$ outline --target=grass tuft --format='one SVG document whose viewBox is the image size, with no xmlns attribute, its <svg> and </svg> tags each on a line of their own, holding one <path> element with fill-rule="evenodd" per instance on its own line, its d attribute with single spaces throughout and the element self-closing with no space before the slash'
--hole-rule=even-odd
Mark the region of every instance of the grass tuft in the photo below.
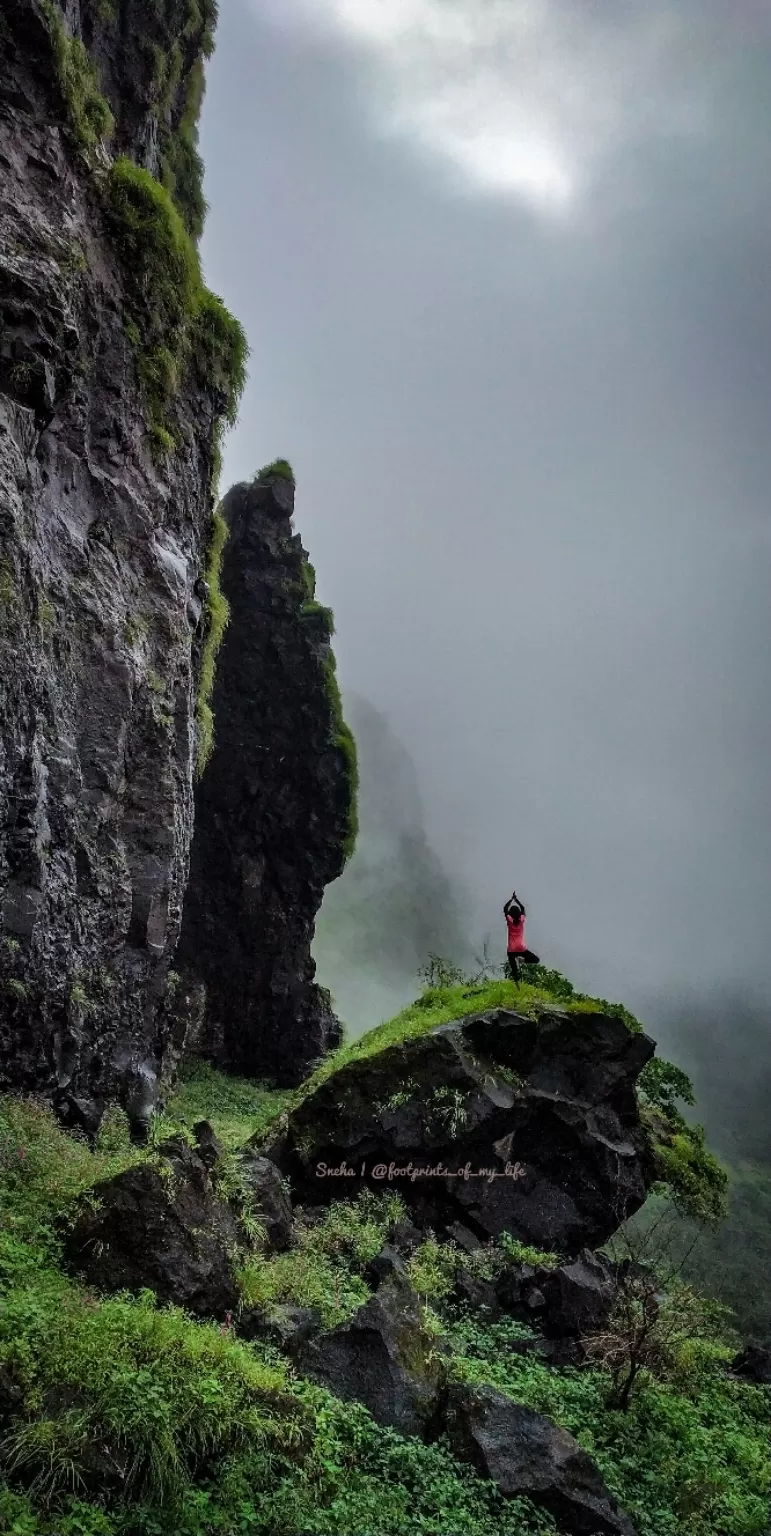
<svg viewBox="0 0 771 1536">
<path fill-rule="evenodd" d="M 200 779 L 212 755 L 214 741 L 214 718 L 211 704 L 215 682 L 217 657 L 229 618 L 230 610 L 221 585 L 221 574 L 224 549 L 229 533 L 227 522 L 218 510 L 212 516 L 210 537 L 207 551 L 205 577 L 209 585 L 206 617 L 207 627 L 202 656 L 196 708 L 197 733 L 196 774 Z"/>
<path fill-rule="evenodd" d="M 115 127 L 114 119 L 107 102 L 101 93 L 95 67 L 81 39 L 69 35 L 55 0 L 41 0 L 42 9 L 49 31 L 53 48 L 55 72 L 66 104 L 70 130 L 77 146 L 83 153 L 91 150 L 98 144 L 111 138 Z"/>
</svg>

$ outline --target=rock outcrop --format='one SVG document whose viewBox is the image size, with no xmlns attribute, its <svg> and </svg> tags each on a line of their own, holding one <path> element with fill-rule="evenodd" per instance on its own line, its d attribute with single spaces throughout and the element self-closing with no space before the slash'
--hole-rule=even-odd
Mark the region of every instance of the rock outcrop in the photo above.
<svg viewBox="0 0 771 1536">
<path fill-rule="evenodd" d="M 70 1267 L 104 1292 L 153 1290 L 161 1303 L 173 1302 L 200 1316 L 221 1318 L 239 1305 L 232 1258 L 238 1235 L 235 1217 L 227 1204 L 219 1198 L 202 1161 L 181 1137 L 162 1144 L 158 1164 L 143 1163 L 93 1187 L 97 1208 L 86 1207 L 65 1239 L 65 1254 Z"/>
<path fill-rule="evenodd" d="M 295 1197 L 311 1205 L 354 1194 L 362 1184 L 399 1190 L 409 1204 L 412 1218 L 424 1227 L 450 1234 L 460 1222 L 470 1236 L 485 1240 L 506 1230 L 523 1241 L 569 1256 L 604 1241 L 642 1205 L 656 1172 L 640 1121 L 634 1089 L 637 1076 L 654 1051 L 654 1043 L 616 1017 L 554 1011 L 534 1020 L 500 1008 L 437 1027 L 371 1054 L 352 1057 L 280 1120 L 263 1151 L 290 1177 Z"/>
<path fill-rule="evenodd" d="M 0 627 L 0 1083 L 51 1093 L 64 1120 L 95 1130 L 107 1100 L 121 1098 L 140 1136 L 179 1047 L 164 1009 L 169 963 L 179 932 L 193 821 L 193 773 L 201 608 L 192 596 L 210 526 L 216 426 L 227 402 L 185 329 L 199 297 L 195 251 L 176 233 L 173 210 L 159 184 L 123 177 L 124 212 L 141 217 L 143 197 L 158 219 L 142 238 L 149 261 L 152 236 L 165 229 L 185 270 L 187 314 L 178 313 L 171 335 L 173 263 L 166 262 L 162 303 L 151 277 L 126 257 L 129 225 L 116 226 L 109 138 L 160 173 L 194 80 L 199 90 L 204 23 L 191 28 L 165 94 L 157 70 L 170 57 L 186 3 L 59 6 L 52 0 L 7 0 L 0 18 Z M 98 76 L 79 37 L 71 36 L 72 21 L 95 46 Z M 187 123 L 185 155 L 195 158 L 194 133 Z"/>
<path fill-rule="evenodd" d="M 419 1299 L 405 1278 L 393 1272 L 378 1288 L 376 1294 L 349 1319 L 336 1328 L 312 1337 L 293 1353 L 298 1370 L 321 1382 L 339 1398 L 363 1402 L 378 1423 L 392 1426 L 404 1434 L 425 1435 L 438 1406 L 444 1371 L 432 1337 L 423 1326 Z"/>
<path fill-rule="evenodd" d="M 443 1422 L 454 1452 L 459 1458 L 471 1462 L 482 1475 L 492 1480 L 505 1497 L 526 1496 L 549 1511 L 559 1524 L 560 1530 L 573 1536 L 636 1536 L 632 1523 L 614 1502 L 595 1463 L 580 1447 L 574 1438 L 545 1416 L 515 1402 L 493 1388 L 453 1384 L 449 1387 Z"/>
<path fill-rule="evenodd" d="M 353 789 L 351 763 L 335 689 L 330 615 L 313 600 L 312 576 L 299 536 L 293 533 L 294 481 L 280 471 L 232 488 L 220 508 L 229 526 L 221 580 L 232 614 L 220 653 L 214 696 L 217 741 L 196 795 L 196 828 L 179 954 L 186 990 L 197 980 L 206 986 L 205 1014 L 197 1050 L 226 1070 L 295 1085 L 340 1034 L 327 995 L 314 982 L 315 967 L 310 951 L 314 920 L 326 885 L 342 872 L 349 835 Z"/>
</svg>

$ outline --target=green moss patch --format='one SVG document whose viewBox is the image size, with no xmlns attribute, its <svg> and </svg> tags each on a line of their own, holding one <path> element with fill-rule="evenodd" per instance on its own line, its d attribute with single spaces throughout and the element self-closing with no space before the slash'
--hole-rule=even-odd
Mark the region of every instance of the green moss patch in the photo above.
<svg viewBox="0 0 771 1536">
<path fill-rule="evenodd" d="M 230 610 L 221 585 L 221 571 L 224 548 L 229 530 L 224 518 L 218 511 L 213 514 L 206 557 L 205 578 L 209 586 L 206 617 L 206 634 L 203 649 L 196 705 L 197 737 L 196 772 L 198 777 L 203 773 L 213 751 L 214 737 L 214 719 L 211 705 L 216 672 L 216 660 L 228 622 Z"/>
<path fill-rule="evenodd" d="M 111 139 L 114 129 L 114 120 L 108 104 L 100 91 L 97 73 L 87 50 L 81 40 L 70 36 L 65 26 L 60 12 L 53 0 L 41 0 L 42 8 L 51 37 L 55 71 L 67 108 L 69 127 L 73 138 L 80 151 L 88 151 L 102 141 Z"/>
<path fill-rule="evenodd" d="M 405 1040 L 428 1032 L 439 1025 L 477 1013 L 497 1009 L 508 1009 L 532 1018 L 555 1007 L 562 1008 L 577 1019 L 582 1014 L 614 1013 L 623 1017 L 628 1026 L 639 1031 L 641 1027 L 623 1007 L 575 993 L 569 983 L 560 977 L 558 985 L 550 986 L 548 972 L 545 982 L 524 982 L 518 986 L 510 980 L 489 980 L 478 983 L 468 982 L 452 986 L 427 988 L 416 1001 L 393 1018 L 376 1027 L 328 1057 L 297 1093 L 304 1097 L 342 1066 L 374 1055 Z M 532 966 L 532 971 L 537 975 L 540 968 Z"/>
<path fill-rule="evenodd" d="M 167 189 L 148 172 L 122 156 L 111 166 L 106 187 L 106 209 L 110 232 L 125 270 L 127 307 L 126 332 L 134 348 L 151 433 L 165 450 L 175 437 L 172 407 L 176 394 L 193 365 L 199 380 L 222 396 L 221 417 L 234 422 L 246 374 L 247 345 L 242 327 L 229 313 L 220 299 L 203 286 L 197 250 Z"/>
<path fill-rule="evenodd" d="M 278 477 L 294 483 L 296 479 L 290 463 L 285 459 L 278 458 L 259 470 L 254 477 L 255 484 L 267 483 L 271 478 Z"/>
<path fill-rule="evenodd" d="M 348 787 L 348 801 L 347 828 L 344 843 L 344 854 L 347 861 L 354 851 L 358 834 L 358 800 L 359 776 L 357 750 L 354 736 L 344 719 L 341 693 L 337 679 L 335 657 L 331 654 L 324 664 L 325 679 L 331 712 L 335 745 L 343 761 Z"/>
</svg>

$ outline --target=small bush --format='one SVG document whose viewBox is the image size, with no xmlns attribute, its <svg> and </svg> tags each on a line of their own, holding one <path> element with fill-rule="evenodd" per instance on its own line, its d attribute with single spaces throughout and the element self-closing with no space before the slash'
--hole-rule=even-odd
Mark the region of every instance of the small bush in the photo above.
<svg viewBox="0 0 771 1536">
<path fill-rule="evenodd" d="M 257 1256 L 243 1266 L 239 1278 L 243 1297 L 248 1304 L 268 1308 L 271 1304 L 288 1303 L 318 1308 L 325 1326 L 332 1327 L 343 1321 L 368 1300 L 370 1292 L 361 1275 L 364 1268 L 380 1251 L 391 1227 L 404 1213 L 403 1203 L 398 1195 L 378 1195 L 364 1190 L 356 1202 L 334 1202 L 317 1225 L 296 1227 L 297 1246 L 287 1252 L 270 1257 Z"/>
<path fill-rule="evenodd" d="M 275 477 L 283 478 L 294 483 L 295 477 L 291 466 L 286 459 L 277 459 L 257 472 L 254 478 L 256 484 L 264 483 Z"/>
<path fill-rule="evenodd" d="M 198 350 L 199 369 L 210 387 L 221 390 L 228 399 L 223 415 L 230 426 L 235 424 L 239 401 L 245 385 L 248 348 L 243 327 L 231 314 L 218 296 L 204 288 L 199 294 L 195 319 L 194 342 Z"/>
<path fill-rule="evenodd" d="M 695 1101 L 692 1084 L 684 1071 L 668 1062 L 653 1057 L 638 1078 L 638 1097 L 643 1119 L 648 1129 L 659 1171 L 661 1184 L 660 1193 L 666 1194 L 679 1214 L 714 1227 L 724 1218 L 727 1208 L 728 1173 L 707 1147 L 703 1127 L 687 1123 L 678 1106 L 679 1101 L 691 1107 Z"/>
</svg>

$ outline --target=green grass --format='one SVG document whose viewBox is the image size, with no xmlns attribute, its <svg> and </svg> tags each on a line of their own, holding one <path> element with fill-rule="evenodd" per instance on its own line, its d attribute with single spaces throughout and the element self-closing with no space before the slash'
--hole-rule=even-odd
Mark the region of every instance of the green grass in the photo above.
<svg viewBox="0 0 771 1536">
<path fill-rule="evenodd" d="M 291 1095 L 287 1090 L 270 1090 L 258 1082 L 226 1075 L 203 1061 L 191 1061 L 184 1066 L 176 1091 L 165 1108 L 164 1125 L 175 1129 L 177 1125 L 190 1128 L 197 1120 L 208 1119 L 225 1147 L 236 1148 L 262 1131 L 288 1101 Z"/>
<path fill-rule="evenodd" d="M 108 104 L 100 91 L 96 70 L 86 48 L 80 39 L 70 36 L 65 26 L 55 0 L 41 0 L 43 13 L 50 33 L 56 75 L 66 104 L 70 131 L 77 146 L 82 152 L 88 152 L 100 142 L 111 138 L 115 124 Z"/>
<path fill-rule="evenodd" d="M 214 744 L 214 721 L 212 702 L 216 673 L 216 660 L 229 619 L 230 609 L 221 584 L 221 574 L 224 549 L 229 534 L 228 525 L 219 510 L 213 513 L 206 559 L 205 578 L 209 585 L 209 594 L 207 602 L 207 628 L 202 654 L 196 705 L 197 738 L 196 761 L 196 774 L 199 779 L 210 759 Z"/>
<path fill-rule="evenodd" d="M 102 1298 L 65 1276 L 58 1264 L 62 1231 L 92 1183 L 155 1153 L 130 1147 L 125 1117 L 114 1111 L 102 1129 L 95 1152 L 57 1125 L 49 1108 L 6 1096 L 0 1104 L 0 1384 L 16 1398 L 0 1444 L 0 1531 L 11 1536 L 209 1536 L 445 1536 L 450 1526 L 460 1536 L 540 1536 L 554 1528 L 525 1501 L 508 1503 L 440 1446 L 428 1447 L 378 1427 L 361 1405 L 340 1403 L 324 1390 L 299 1379 L 273 1351 L 239 1341 L 230 1326 L 192 1320 L 176 1307 L 158 1307 L 150 1293 Z M 253 1281 L 260 1297 L 314 1299 L 329 1319 L 344 1315 L 366 1291 L 359 1273 L 379 1247 L 399 1200 L 384 1196 L 332 1209 L 318 1229 L 306 1232 L 291 1266 L 275 1260 Z M 172 1108 L 186 1123 L 206 1113 L 224 1139 L 240 1140 L 260 1116 L 260 1090 L 198 1068 L 185 1081 Z"/>
<path fill-rule="evenodd" d="M 334 1202 L 317 1226 L 297 1225 L 297 1247 L 273 1256 L 252 1255 L 241 1269 L 239 1279 L 242 1295 L 246 1304 L 264 1307 L 285 1303 L 318 1309 L 325 1327 L 334 1327 L 351 1315 L 368 1300 L 371 1293 L 362 1276 L 363 1269 L 381 1250 L 392 1224 L 406 1212 L 399 1196 L 364 1191 L 355 1202 Z"/>
<path fill-rule="evenodd" d="M 546 986 L 524 982 L 518 986 L 508 980 L 502 979 L 426 989 L 418 999 L 392 1019 L 381 1024 L 328 1057 L 297 1092 L 303 1098 L 334 1072 L 349 1062 L 364 1059 L 411 1038 L 427 1033 L 438 1026 L 472 1014 L 503 1008 L 534 1018 L 556 1005 L 565 1008 L 570 1015 L 605 1013 L 611 1008 L 626 1015 L 620 1006 L 570 992 L 567 996 Z M 633 1021 L 637 1031 L 642 1026 Z"/>
<path fill-rule="evenodd" d="M 506 1322 L 482 1328 L 474 1320 L 462 1319 L 449 1329 L 459 1356 L 454 1372 L 467 1381 L 489 1383 L 518 1401 L 547 1414 L 569 1431 L 594 1458 L 613 1493 L 643 1536 L 766 1536 L 769 1526 L 771 1478 L 769 1451 L 771 1393 L 733 1380 L 725 1373 L 734 1346 L 716 1340 L 697 1351 L 683 1338 L 665 1380 L 646 1378 L 625 1413 L 607 1408 L 609 1381 L 600 1370 L 552 1370 L 532 1355 L 518 1354 L 512 1346 L 522 1336 L 519 1325 Z"/>
</svg>

